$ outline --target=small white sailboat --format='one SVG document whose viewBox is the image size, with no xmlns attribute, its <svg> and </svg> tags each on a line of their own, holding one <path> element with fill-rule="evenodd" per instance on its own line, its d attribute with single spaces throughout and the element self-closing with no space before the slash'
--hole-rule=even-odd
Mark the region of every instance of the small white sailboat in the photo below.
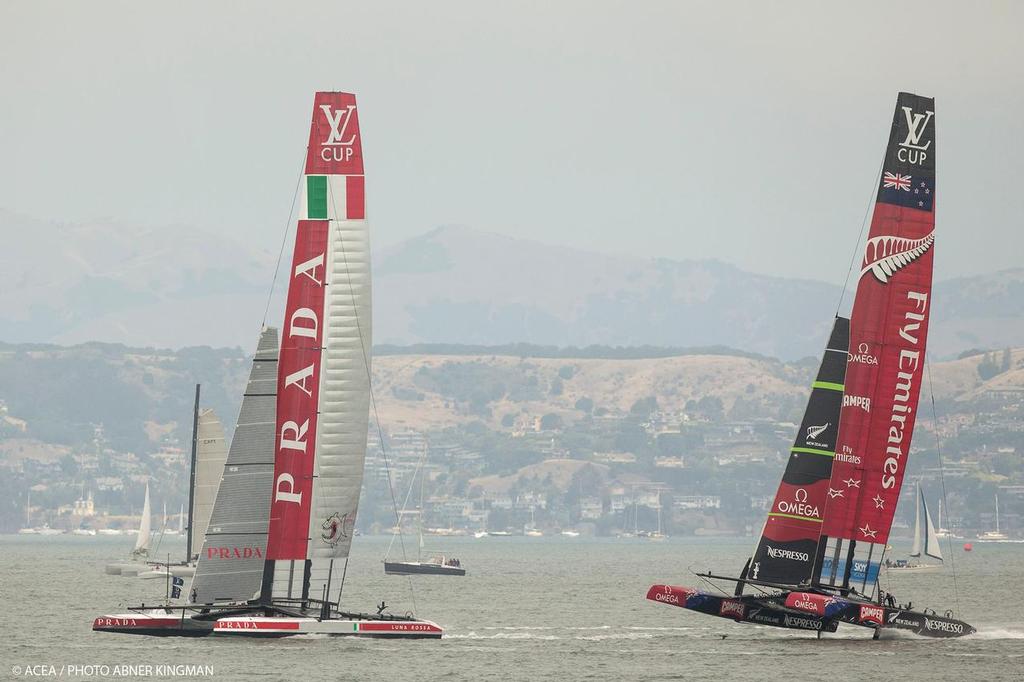
<svg viewBox="0 0 1024 682">
<path fill-rule="evenodd" d="M 443 553 L 435 553 L 423 559 L 424 542 L 423 523 L 424 504 L 424 486 L 423 459 L 415 472 L 419 475 L 419 506 L 417 510 L 399 511 L 399 515 L 415 515 L 417 520 L 417 556 L 415 561 L 403 559 L 399 560 L 388 560 L 387 556 L 392 548 L 395 538 L 402 534 L 401 521 L 395 528 L 395 532 L 385 554 L 384 565 L 384 571 L 386 575 L 441 575 L 464 576 L 466 572 L 458 558 L 448 556 Z"/>
<path fill-rule="evenodd" d="M 181 524 L 181 518 L 179 515 L 179 527 L 175 528 L 171 527 L 170 518 L 167 514 L 166 507 L 166 502 L 164 502 L 164 519 L 162 533 L 168 536 L 179 536 L 183 527 Z"/>
<path fill-rule="evenodd" d="M 941 568 L 941 564 L 922 563 L 919 559 L 924 555 L 942 561 L 942 555 L 938 537 L 931 518 L 921 486 L 918 484 L 916 494 L 914 537 L 914 543 L 910 554 L 911 560 L 885 560 L 884 565 L 888 570 L 909 571 L 917 571 Z"/>
<path fill-rule="evenodd" d="M 144 504 L 139 528 L 134 548 L 131 556 L 141 558 L 148 557 L 151 544 L 152 534 L 151 524 L 152 522 L 151 515 L 150 492 L 148 481 L 145 490 Z"/>
<path fill-rule="evenodd" d="M 999 511 L 999 507 L 998 493 L 995 494 L 995 530 L 986 531 L 978 535 L 977 542 L 998 543 L 1019 543 L 1024 542 L 1024 540 L 1016 540 L 1012 539 L 1005 533 L 1001 532 L 1000 528 Z"/>
<path fill-rule="evenodd" d="M 962 539 L 962 536 L 951 530 L 943 527 L 942 520 L 943 503 L 941 499 L 938 504 L 936 537 L 940 539 Z"/>
<path fill-rule="evenodd" d="M 650 540 L 657 541 L 664 541 L 667 537 L 662 531 L 662 506 L 659 499 L 659 502 L 657 508 L 657 531 L 648 533 L 646 537 Z"/>
<path fill-rule="evenodd" d="M 105 568 L 105 573 L 109 575 L 119 575 L 125 577 L 134 577 L 149 570 L 147 562 L 152 538 L 150 493 L 148 481 L 146 486 L 142 513 L 138 530 L 134 531 L 135 543 L 130 555 L 130 560 L 108 564 Z"/>
<path fill-rule="evenodd" d="M 535 506 L 531 504 L 531 516 L 530 523 L 524 527 L 524 535 L 527 537 L 543 537 L 544 533 L 536 527 L 535 518 Z"/>
<path fill-rule="evenodd" d="M 23 535 L 34 535 L 39 534 L 39 530 L 31 526 L 31 491 L 28 490 L 25 510 L 26 518 L 25 526 L 18 531 L 18 534 Z"/>
</svg>

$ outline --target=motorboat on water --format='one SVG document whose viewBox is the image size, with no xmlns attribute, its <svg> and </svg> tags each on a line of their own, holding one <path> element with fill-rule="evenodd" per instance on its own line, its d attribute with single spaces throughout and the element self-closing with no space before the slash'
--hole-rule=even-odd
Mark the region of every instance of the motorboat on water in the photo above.
<svg viewBox="0 0 1024 682">
<path fill-rule="evenodd" d="M 440 554 L 436 554 L 424 560 L 408 561 L 384 561 L 385 573 L 389 575 L 443 575 L 462 576 L 466 575 L 466 570 L 462 567 L 459 559 Z"/>
</svg>

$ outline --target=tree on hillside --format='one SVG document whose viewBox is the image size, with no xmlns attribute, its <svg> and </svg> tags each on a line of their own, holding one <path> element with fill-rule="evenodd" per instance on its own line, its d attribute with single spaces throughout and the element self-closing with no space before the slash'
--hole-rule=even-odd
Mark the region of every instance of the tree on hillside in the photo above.
<svg viewBox="0 0 1024 682">
<path fill-rule="evenodd" d="M 999 364 L 996 360 L 996 354 L 994 352 L 985 354 L 984 358 L 977 367 L 977 372 L 979 376 L 983 381 L 987 381 L 997 375 L 1002 371 Z"/>
<path fill-rule="evenodd" d="M 563 424 L 562 418 L 558 415 L 553 413 L 549 413 L 541 416 L 540 427 L 542 431 L 552 431 L 561 429 Z"/>
<path fill-rule="evenodd" d="M 653 396 L 647 396 L 636 401 L 631 407 L 630 411 L 632 415 L 640 417 L 647 417 L 658 409 L 657 397 Z"/>
<path fill-rule="evenodd" d="M 588 397 L 581 397 L 575 402 L 574 408 L 588 414 L 592 413 L 594 406 L 593 400 Z"/>
</svg>

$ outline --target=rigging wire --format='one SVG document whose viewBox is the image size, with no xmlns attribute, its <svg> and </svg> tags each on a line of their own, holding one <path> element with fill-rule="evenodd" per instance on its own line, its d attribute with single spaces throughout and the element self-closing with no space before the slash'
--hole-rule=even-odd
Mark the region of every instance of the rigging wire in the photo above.
<svg viewBox="0 0 1024 682">
<path fill-rule="evenodd" d="M 847 273 L 839 296 L 835 316 L 839 316 L 855 263 L 860 249 L 860 245 L 868 225 L 870 215 L 876 202 L 872 200 L 877 192 L 878 184 L 884 166 L 885 158 L 884 152 L 874 178 L 874 182 L 868 200 L 859 234 L 853 248 Z"/>
<path fill-rule="evenodd" d="M 726 596 L 732 596 L 720 587 L 715 583 L 711 582 L 706 576 L 692 569 L 692 563 L 686 567 L 693 575 L 697 577 L 711 587 Z"/>
<path fill-rule="evenodd" d="M 409 501 L 411 497 L 415 482 L 415 473 L 413 478 L 402 504 L 401 511 L 405 512 L 408 508 Z M 401 526 L 399 523 L 397 533 L 393 533 L 385 553 L 385 558 L 389 555 L 394 543 L 396 535 L 401 535 Z M 417 463 L 416 471 L 422 478 L 422 468 L 425 463 L 427 451 L 426 448 Z M 419 512 L 421 516 L 423 512 L 422 507 Z M 420 523 L 422 523 L 422 515 Z"/>
<path fill-rule="evenodd" d="M 282 240 L 278 255 L 271 286 L 267 298 L 261 329 L 266 327 L 266 323 L 273 294 L 275 290 L 281 262 L 287 242 L 287 238 L 290 231 L 290 226 L 301 184 L 301 180 L 303 175 L 308 152 L 308 148 L 304 150 L 302 163 L 300 167 L 291 204 L 283 233 Z"/>
<path fill-rule="evenodd" d="M 925 365 L 928 376 L 929 391 L 932 411 L 933 429 L 935 437 L 942 493 L 942 502 L 948 513 L 949 508 L 946 496 L 942 454 L 938 429 L 937 411 L 931 372 L 931 365 L 926 355 Z M 957 577 L 954 556 L 953 539 L 951 535 L 947 537 L 949 549 L 950 564 L 954 590 L 954 597 L 957 613 L 960 612 Z"/>
<path fill-rule="evenodd" d="M 388 488 L 396 520 L 400 530 L 401 523 L 384 436 L 380 419 L 373 386 L 369 355 L 355 298 L 350 269 L 342 231 L 338 230 L 338 242 L 344 264 L 352 310 L 360 343 L 367 378 L 369 395 L 381 451 L 385 466 Z M 327 182 L 333 213 L 337 222 L 338 213 L 332 184 Z M 413 613 L 417 611 L 414 585 L 410 576 L 408 580 L 413 608 Z M 407 558 L 404 538 L 399 531 L 399 537 L 403 560 Z"/>
</svg>

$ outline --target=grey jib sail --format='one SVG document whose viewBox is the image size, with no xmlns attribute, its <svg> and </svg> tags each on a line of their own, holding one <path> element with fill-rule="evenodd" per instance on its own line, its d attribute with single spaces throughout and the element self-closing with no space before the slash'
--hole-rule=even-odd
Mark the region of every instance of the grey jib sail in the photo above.
<svg viewBox="0 0 1024 682">
<path fill-rule="evenodd" d="M 278 345 L 278 331 L 274 328 L 265 328 L 261 334 L 220 485 L 189 594 L 189 602 L 196 603 L 251 600 L 259 596 L 264 566 L 271 492 L 273 487 Z"/>
<path fill-rule="evenodd" d="M 812 385 L 812 392 L 781 482 L 749 566 L 746 577 L 757 580 L 798 586 L 811 578 L 826 500 L 833 492 L 829 487 L 843 397 L 843 386 L 849 353 L 849 320 L 837 317 L 815 381 Z"/>
</svg>

